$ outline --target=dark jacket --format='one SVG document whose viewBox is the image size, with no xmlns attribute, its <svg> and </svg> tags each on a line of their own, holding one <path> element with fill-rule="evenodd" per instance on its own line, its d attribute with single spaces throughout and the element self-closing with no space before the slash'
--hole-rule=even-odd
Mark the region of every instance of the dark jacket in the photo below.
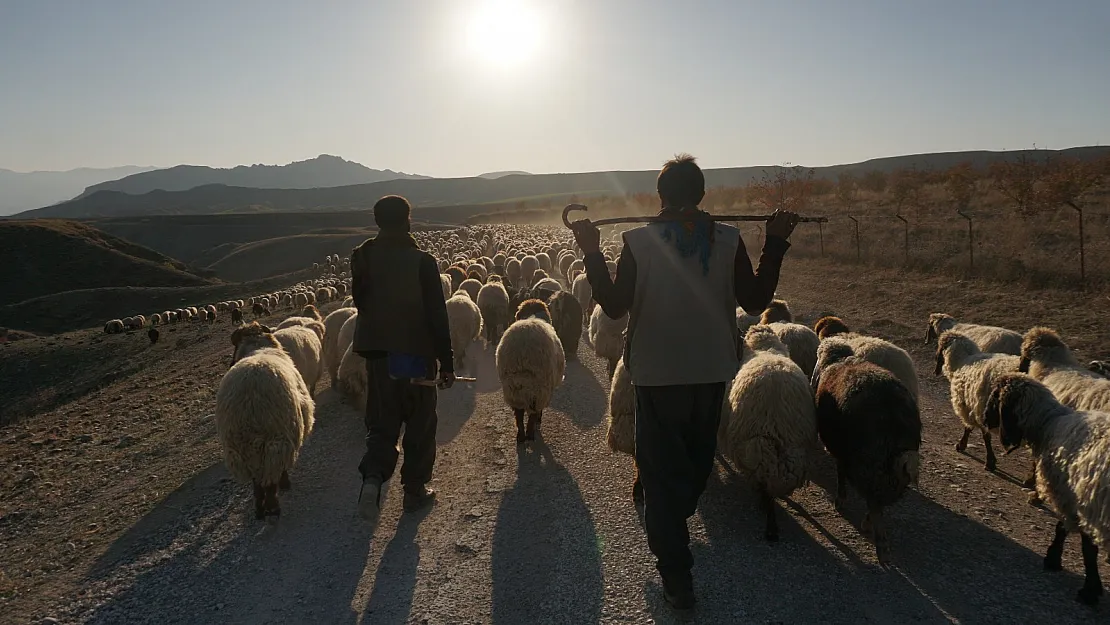
<svg viewBox="0 0 1110 625">
<path fill-rule="evenodd" d="M 431 255 L 419 249 L 414 239 L 406 233 L 382 233 L 354 249 L 351 256 L 352 294 L 358 313 L 352 350 L 369 359 L 385 357 L 389 353 L 410 354 L 438 360 L 442 372 L 454 371 L 448 319 L 437 262 Z"/>
</svg>

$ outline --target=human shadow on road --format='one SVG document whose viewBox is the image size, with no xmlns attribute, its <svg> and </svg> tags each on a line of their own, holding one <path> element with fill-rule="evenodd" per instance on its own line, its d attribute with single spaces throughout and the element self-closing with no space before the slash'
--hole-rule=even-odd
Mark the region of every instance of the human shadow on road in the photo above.
<svg viewBox="0 0 1110 625">
<path fill-rule="evenodd" d="M 592 518 L 574 479 L 566 469 L 555 460 L 548 446 L 541 440 L 536 440 L 529 449 L 519 446 L 517 479 L 512 489 L 505 492 L 497 515 L 492 548 L 492 622 L 504 624 L 557 622 L 564 623 L 594 623 L 599 621 L 604 591 L 601 551 Z"/>
<path fill-rule="evenodd" d="M 581 429 L 589 429 L 602 423 L 608 410 L 608 389 L 602 387 L 594 373 L 579 360 L 567 361 L 564 381 L 555 391 L 552 401 L 552 407 L 568 414 L 574 424 Z"/>
<path fill-rule="evenodd" d="M 420 523 L 427 517 L 432 508 L 428 507 L 417 513 L 402 515 L 392 538 L 383 552 L 376 572 L 374 586 L 363 615 L 364 620 L 376 625 L 401 624 L 408 622 L 411 610 L 420 556 L 420 548 L 416 540 Z"/>
<path fill-rule="evenodd" d="M 198 487 L 193 479 L 189 487 L 196 492 L 166 499 L 177 502 L 181 497 L 197 506 L 194 512 L 184 508 L 174 524 L 139 521 L 147 529 L 124 535 L 129 545 L 116 548 L 124 557 L 102 564 L 98 573 L 111 593 L 89 618 L 92 623 L 142 622 L 181 623 L 219 622 L 236 623 L 286 622 L 356 623 L 358 616 L 350 604 L 365 568 L 371 535 L 369 527 L 354 515 L 359 481 L 356 468 L 362 452 L 362 422 L 349 417 L 336 398 L 320 397 L 325 409 L 318 408 L 316 426 L 291 474 L 294 489 L 281 495 L 282 517 L 274 523 L 255 521 L 249 487 L 215 478 Z M 133 566 L 141 571 L 131 578 L 127 569 Z"/>
</svg>

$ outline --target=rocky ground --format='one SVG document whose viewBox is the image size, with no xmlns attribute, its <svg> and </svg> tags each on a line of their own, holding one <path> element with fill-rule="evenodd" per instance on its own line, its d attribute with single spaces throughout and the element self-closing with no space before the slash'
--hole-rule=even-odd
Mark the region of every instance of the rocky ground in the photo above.
<svg viewBox="0 0 1110 625">
<path fill-rule="evenodd" d="M 323 383 L 318 390 L 317 425 L 292 476 L 295 489 L 283 498 L 283 517 L 273 526 L 252 520 L 249 489 L 231 481 L 221 463 L 212 418 L 214 392 L 231 354 L 228 325 L 179 327 L 152 348 L 141 334 L 101 338 L 95 331 L 13 343 L 0 349 L 0 371 L 17 372 L 21 399 L 27 399 L 25 384 L 41 381 L 53 398 L 0 433 L 0 623 L 640 623 L 676 621 L 665 605 L 630 495 L 632 459 L 611 454 L 604 445 L 607 385 L 604 364 L 583 347 L 544 418 L 540 441 L 529 451 L 516 448 L 512 418 L 500 398 L 491 350 L 475 349 L 468 366 L 480 382 L 440 393 L 439 457 L 433 486 L 441 493 L 435 506 L 421 515 L 401 515 L 399 485 L 394 484 L 379 528 L 373 537 L 355 513 L 363 427 L 360 414 Z M 1063 573 L 1042 573 L 1040 561 L 1055 524 L 1048 512 L 1029 506 L 1016 478 L 1027 468 L 1027 451 L 1001 458 L 998 475 L 983 471 L 983 446 L 974 436 L 966 455 L 952 449 L 961 429 L 948 406 L 946 383 L 932 376 L 931 352 L 922 345 L 925 315 L 937 309 L 1023 329 L 1037 322 L 1055 326 L 1091 358 L 1110 346 L 1099 303 L 1105 294 L 1018 293 L 870 269 L 865 277 L 849 268 L 827 269 L 814 261 L 788 260 L 780 290 L 804 322 L 834 311 L 854 327 L 890 338 L 911 349 L 918 360 L 925 428 L 921 485 L 892 510 L 893 567 L 879 568 L 870 542 L 859 533 L 863 502 L 854 497 L 844 515 L 832 509 L 833 465 L 815 450 L 813 483 L 781 505 L 782 540 L 765 544 L 757 499 L 743 478 L 725 465 L 718 466 L 691 526 L 700 604 L 695 623 L 894 623 L 917 622 L 1008 623 L 1106 622 L 1106 608 L 1091 610 L 1073 601 L 1082 577 L 1077 538 L 1069 541 Z M 142 366 L 106 376 L 98 391 L 67 392 L 67 378 L 14 365 L 50 352 L 61 363 L 96 339 L 99 351 L 142 351 Z"/>
</svg>

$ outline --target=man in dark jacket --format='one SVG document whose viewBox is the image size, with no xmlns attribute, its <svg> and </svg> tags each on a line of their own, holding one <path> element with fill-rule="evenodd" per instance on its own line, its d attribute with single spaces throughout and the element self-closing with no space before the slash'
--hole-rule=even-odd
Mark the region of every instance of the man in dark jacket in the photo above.
<svg viewBox="0 0 1110 625">
<path fill-rule="evenodd" d="M 431 255 L 419 249 L 410 232 L 410 204 L 400 196 L 386 196 L 374 205 L 374 216 L 380 232 L 354 250 L 351 257 L 353 299 L 358 312 L 352 350 L 366 358 L 368 381 L 366 416 L 366 452 L 360 464 L 363 485 L 359 501 L 360 513 L 376 526 L 380 514 L 383 485 L 392 475 L 399 459 L 397 446 L 402 424 L 406 427 L 403 442 L 405 460 L 401 470 L 405 512 L 417 511 L 433 501 L 436 493 L 428 487 L 436 455 L 437 387 L 448 388 L 454 383 L 453 361 L 447 313 L 437 263 Z"/>
<path fill-rule="evenodd" d="M 798 219 L 794 213 L 776 212 L 766 227 L 767 236 L 758 270 L 754 272 L 737 228 L 701 219 L 706 214 L 697 209 L 705 194 L 704 175 L 691 156 L 682 155 L 667 163 L 658 175 L 657 188 L 662 205 L 661 216 L 689 216 L 691 220 L 649 224 L 626 232 L 614 282 L 600 250 L 600 231 L 586 219 L 572 225 L 595 300 L 610 319 L 629 315 L 624 359 L 636 391 L 635 453 L 642 491 L 633 494 L 643 512 L 649 547 L 656 557 L 666 600 L 677 609 L 690 609 L 694 604 L 687 519 L 693 515 L 713 465 L 717 433 L 726 384 L 738 372 L 736 310 L 737 303 L 750 313 L 760 313 L 773 298 L 787 241 Z"/>
</svg>

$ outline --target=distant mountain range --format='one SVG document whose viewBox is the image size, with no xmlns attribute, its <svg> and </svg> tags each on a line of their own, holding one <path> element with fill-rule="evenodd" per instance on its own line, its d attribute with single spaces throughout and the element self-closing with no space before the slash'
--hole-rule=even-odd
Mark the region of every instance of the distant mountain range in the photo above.
<svg viewBox="0 0 1110 625">
<path fill-rule="evenodd" d="M 239 166 L 228 169 L 189 165 L 184 165 L 144 172 L 89 186 L 79 197 L 85 197 L 100 191 L 115 191 L 135 195 L 139 195 L 155 191 L 184 191 L 198 187 L 215 184 L 237 187 L 285 189 L 301 189 L 331 187 L 373 183 L 398 179 L 422 179 L 428 177 L 387 170 L 376 170 L 332 155 L 321 155 L 315 158 L 283 165 L 263 165 Z"/>
<path fill-rule="evenodd" d="M 0 168 L 0 215 L 7 215 L 17 212 L 49 205 L 74 198 L 86 188 L 107 181 L 154 169 L 154 167 L 125 166 L 105 169 L 84 168 L 62 171 L 16 172 Z"/>
<path fill-rule="evenodd" d="M 523 171 L 501 171 L 497 172 L 492 172 L 481 174 L 477 177 L 488 179 L 496 179 L 512 175 L 533 175 L 529 172 Z"/>
<path fill-rule="evenodd" d="M 100 190 L 74 200 L 19 214 L 19 218 L 64 217 L 77 219 L 150 215 L 191 215 L 269 212 L 318 212 L 368 209 L 382 195 L 401 194 L 423 210 L 424 219 L 437 219 L 429 210 L 434 207 L 531 202 L 606 195 L 614 196 L 655 191 L 657 170 L 553 174 L 510 175 L 518 172 L 502 172 L 475 177 L 446 179 L 408 177 L 371 183 L 325 188 L 256 188 L 211 184 L 180 191 L 153 191 L 137 195 L 110 190 Z M 1041 158 L 1051 155 L 1062 155 L 1086 160 L 1110 156 L 1110 147 L 1083 147 L 1057 151 L 1042 150 L 1001 152 L 975 151 L 923 154 L 873 159 L 859 163 L 814 168 L 816 177 L 831 179 L 844 172 L 892 171 L 910 167 L 926 170 L 942 170 L 966 161 L 979 168 L 1027 153 Z M 777 166 L 712 169 L 705 170 L 707 187 L 743 186 Z"/>
</svg>

